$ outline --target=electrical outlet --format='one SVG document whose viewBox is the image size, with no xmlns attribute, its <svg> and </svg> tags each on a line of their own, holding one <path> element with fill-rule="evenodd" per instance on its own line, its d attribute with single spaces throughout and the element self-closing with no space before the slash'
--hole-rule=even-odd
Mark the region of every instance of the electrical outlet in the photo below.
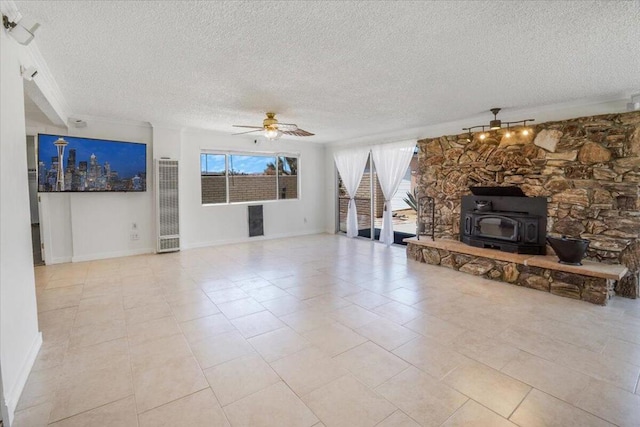
<svg viewBox="0 0 640 427">
<path fill-rule="evenodd" d="M 130 237 L 132 241 L 135 240 L 139 240 L 139 234 L 136 232 L 132 232 L 134 233 L 131 233 Z"/>
</svg>

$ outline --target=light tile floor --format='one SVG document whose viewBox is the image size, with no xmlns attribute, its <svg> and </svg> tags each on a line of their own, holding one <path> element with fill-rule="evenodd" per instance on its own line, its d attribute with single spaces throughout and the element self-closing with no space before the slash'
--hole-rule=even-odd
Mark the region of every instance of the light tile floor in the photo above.
<svg viewBox="0 0 640 427">
<path fill-rule="evenodd" d="M 18 405 L 15 426 L 279 426 L 544 426 L 640 426 L 640 301 L 614 298 L 606 308 L 406 260 L 404 249 L 328 234 L 184 251 L 36 268 L 39 320 L 45 341 Z"/>
</svg>

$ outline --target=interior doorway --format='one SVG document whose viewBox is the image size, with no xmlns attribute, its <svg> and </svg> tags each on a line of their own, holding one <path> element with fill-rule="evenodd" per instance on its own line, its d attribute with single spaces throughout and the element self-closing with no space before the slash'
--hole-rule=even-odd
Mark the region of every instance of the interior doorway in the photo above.
<svg viewBox="0 0 640 427">
<path fill-rule="evenodd" d="M 28 172 L 28 182 L 30 209 L 30 217 L 32 244 L 34 266 L 44 265 L 43 248 L 41 240 L 41 236 L 39 216 L 38 189 L 38 178 L 37 155 L 36 138 L 29 134 L 26 138 L 27 164 Z"/>
</svg>

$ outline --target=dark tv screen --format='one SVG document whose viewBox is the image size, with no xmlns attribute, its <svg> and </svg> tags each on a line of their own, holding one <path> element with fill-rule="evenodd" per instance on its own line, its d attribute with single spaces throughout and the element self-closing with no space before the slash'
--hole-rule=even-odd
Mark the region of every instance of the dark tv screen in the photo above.
<svg viewBox="0 0 640 427">
<path fill-rule="evenodd" d="M 38 192 L 146 192 L 146 144 L 46 134 L 38 134 Z"/>
</svg>

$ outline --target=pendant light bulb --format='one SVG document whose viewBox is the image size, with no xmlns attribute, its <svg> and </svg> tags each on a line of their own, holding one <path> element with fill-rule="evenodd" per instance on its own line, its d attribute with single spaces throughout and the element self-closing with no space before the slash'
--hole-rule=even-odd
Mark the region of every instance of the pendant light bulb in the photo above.
<svg viewBox="0 0 640 427">
<path fill-rule="evenodd" d="M 265 131 L 264 135 L 267 139 L 272 140 L 278 139 L 280 135 L 280 133 L 277 128 L 267 128 Z"/>
<path fill-rule="evenodd" d="M 484 133 L 485 132 L 481 133 L 479 137 L 481 139 L 479 140 L 484 140 L 486 138 L 486 134 Z"/>
<path fill-rule="evenodd" d="M 507 125 L 507 132 L 505 133 L 505 137 L 510 138 L 512 136 L 509 125 Z"/>
<path fill-rule="evenodd" d="M 522 132 L 522 133 L 524 136 L 528 136 L 529 134 L 529 130 L 525 128 Z"/>
</svg>

